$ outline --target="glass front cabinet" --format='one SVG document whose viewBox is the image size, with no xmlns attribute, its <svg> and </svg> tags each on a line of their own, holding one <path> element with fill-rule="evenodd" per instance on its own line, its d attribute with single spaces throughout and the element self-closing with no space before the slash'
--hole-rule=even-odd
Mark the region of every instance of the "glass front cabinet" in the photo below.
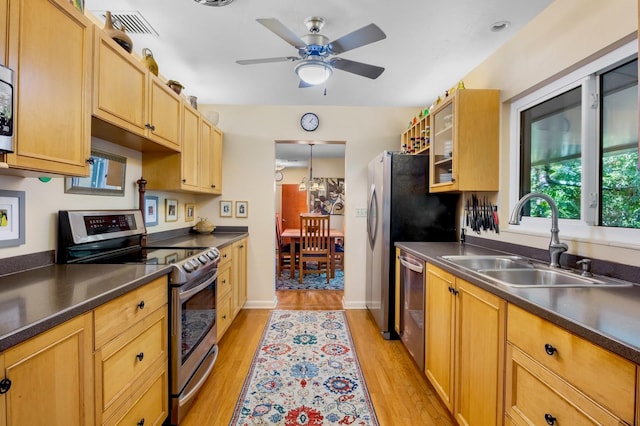
<svg viewBox="0 0 640 426">
<path fill-rule="evenodd" d="M 463 191 L 497 191 L 499 174 L 499 90 L 458 89 L 436 105 L 431 113 L 430 192 Z"/>
</svg>

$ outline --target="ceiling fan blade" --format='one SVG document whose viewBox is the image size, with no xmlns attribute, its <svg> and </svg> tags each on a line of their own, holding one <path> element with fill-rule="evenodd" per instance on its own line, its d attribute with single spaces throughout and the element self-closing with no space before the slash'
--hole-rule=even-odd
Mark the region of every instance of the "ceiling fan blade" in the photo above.
<svg viewBox="0 0 640 426">
<path fill-rule="evenodd" d="M 330 49 L 334 54 L 338 54 L 375 42 L 386 38 L 386 34 L 376 25 L 373 23 L 354 31 L 331 42 L 328 45 Z"/>
<path fill-rule="evenodd" d="M 243 65 L 257 64 L 266 63 L 285 62 L 289 61 L 291 62 L 301 59 L 297 57 L 287 56 L 289 57 L 279 57 L 267 58 L 257 59 L 241 60 L 237 60 L 236 63 Z"/>
<path fill-rule="evenodd" d="M 376 79 L 378 77 L 384 72 L 385 68 L 368 64 L 350 60 L 341 58 L 333 58 L 329 63 L 335 68 L 372 79 Z"/>
<path fill-rule="evenodd" d="M 277 35 L 285 41 L 297 49 L 302 49 L 306 47 L 306 43 L 300 39 L 300 37 L 287 27 L 278 20 L 274 18 L 262 18 L 257 20 L 258 22 Z"/>
</svg>

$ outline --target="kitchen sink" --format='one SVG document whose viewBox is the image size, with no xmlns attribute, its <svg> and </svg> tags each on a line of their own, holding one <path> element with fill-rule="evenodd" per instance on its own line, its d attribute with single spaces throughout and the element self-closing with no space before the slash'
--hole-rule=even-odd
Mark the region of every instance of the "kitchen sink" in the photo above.
<svg viewBox="0 0 640 426">
<path fill-rule="evenodd" d="M 458 266 L 475 272 L 502 285 L 521 288 L 532 287 L 595 287 L 599 286 L 606 287 L 629 287 L 634 284 L 610 279 L 603 279 L 592 277 L 584 277 L 566 270 L 561 270 L 540 265 L 529 261 L 523 257 L 503 255 L 483 255 L 479 256 L 473 255 L 454 255 L 450 256 L 442 256 L 442 258 Z"/>
<path fill-rule="evenodd" d="M 518 268 L 531 268 L 534 266 L 527 262 L 524 258 L 517 256 L 493 256 L 489 255 L 483 256 L 457 255 L 450 256 L 443 256 L 442 258 L 451 262 L 458 266 L 476 271 L 481 270 L 498 270 Z"/>
</svg>

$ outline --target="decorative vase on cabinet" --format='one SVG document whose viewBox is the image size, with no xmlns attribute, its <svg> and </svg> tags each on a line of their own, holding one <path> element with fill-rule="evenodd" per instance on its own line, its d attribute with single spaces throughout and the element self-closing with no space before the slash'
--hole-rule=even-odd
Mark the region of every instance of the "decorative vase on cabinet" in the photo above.
<svg viewBox="0 0 640 426">
<path fill-rule="evenodd" d="M 133 45 L 131 38 L 125 33 L 125 28 L 124 26 L 120 29 L 115 28 L 110 11 L 106 11 L 105 20 L 104 32 L 129 53 L 131 53 Z"/>
</svg>

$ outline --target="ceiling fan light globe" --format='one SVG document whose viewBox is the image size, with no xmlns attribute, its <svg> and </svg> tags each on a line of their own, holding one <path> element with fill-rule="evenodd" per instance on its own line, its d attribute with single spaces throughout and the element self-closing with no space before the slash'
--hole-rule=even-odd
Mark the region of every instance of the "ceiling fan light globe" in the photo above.
<svg viewBox="0 0 640 426">
<path fill-rule="evenodd" d="M 333 69 L 332 69 L 331 65 L 319 60 L 305 60 L 298 64 L 295 68 L 296 73 L 301 80 L 310 85 L 319 85 L 324 83 L 331 77 Z"/>
</svg>

